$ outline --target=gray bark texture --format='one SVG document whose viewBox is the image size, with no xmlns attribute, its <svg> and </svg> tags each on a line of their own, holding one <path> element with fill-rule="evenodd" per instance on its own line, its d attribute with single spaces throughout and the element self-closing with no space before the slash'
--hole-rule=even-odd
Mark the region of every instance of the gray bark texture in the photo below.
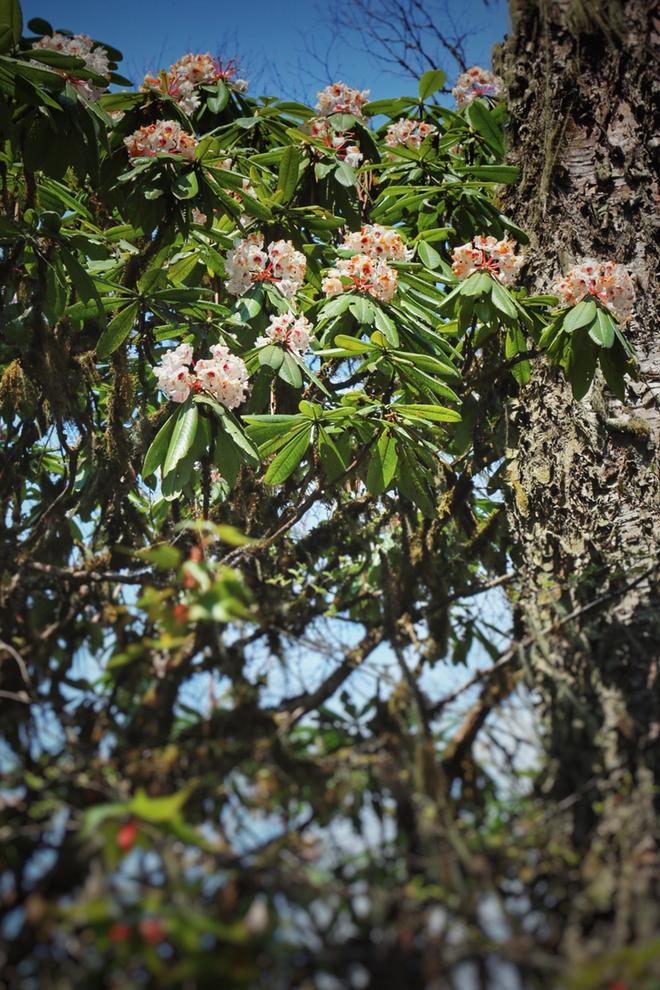
<svg viewBox="0 0 660 990">
<path fill-rule="evenodd" d="M 628 385 L 625 404 L 615 399 L 598 376 L 586 398 L 576 403 L 564 378 L 541 361 L 509 412 L 509 517 L 519 581 L 516 615 L 520 632 L 536 636 L 527 676 L 539 699 L 549 757 L 539 790 L 556 810 L 555 825 L 574 853 L 566 877 L 548 880 L 556 902 L 557 952 L 575 964 L 604 957 L 619 947 L 647 945 L 660 931 L 658 788 L 660 784 L 660 488 L 657 453 L 660 441 L 660 342 L 658 318 L 657 174 L 653 165 L 659 142 L 653 130 L 653 103 L 658 91 L 658 7 L 640 0 L 513 0 L 511 34 L 495 59 L 509 91 L 512 160 L 522 167 L 522 182 L 504 205 L 531 234 L 528 286 L 546 292 L 554 276 L 588 257 L 617 260 L 633 273 L 637 293 L 636 316 L 627 331 L 639 357 L 639 380 Z"/>
</svg>

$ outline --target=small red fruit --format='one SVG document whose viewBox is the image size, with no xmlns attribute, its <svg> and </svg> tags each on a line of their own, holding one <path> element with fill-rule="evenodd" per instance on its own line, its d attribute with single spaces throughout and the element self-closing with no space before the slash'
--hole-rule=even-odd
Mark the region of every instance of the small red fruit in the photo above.
<svg viewBox="0 0 660 990">
<path fill-rule="evenodd" d="M 175 621 L 179 624 L 183 624 L 187 622 L 188 618 L 189 610 L 187 606 L 181 603 L 177 603 L 172 610 L 172 614 Z"/>
<path fill-rule="evenodd" d="M 157 918 L 145 918 L 139 924 L 139 932 L 145 941 L 153 945 L 157 944 L 163 940 L 165 936 L 163 928 L 160 922 Z"/>
<path fill-rule="evenodd" d="M 118 832 L 116 841 L 119 848 L 125 852 L 129 851 L 134 845 L 138 835 L 138 826 L 134 821 L 130 821 L 122 826 Z"/>
<path fill-rule="evenodd" d="M 123 922 L 115 922 L 110 929 L 109 933 L 109 937 L 112 942 L 119 943 L 125 942 L 130 938 L 131 932 L 131 927 L 127 924 Z"/>
</svg>

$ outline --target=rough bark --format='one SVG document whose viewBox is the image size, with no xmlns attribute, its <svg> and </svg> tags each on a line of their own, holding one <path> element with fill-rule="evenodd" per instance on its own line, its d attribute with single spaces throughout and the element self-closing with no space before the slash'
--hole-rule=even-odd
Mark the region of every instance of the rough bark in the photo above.
<svg viewBox="0 0 660 990">
<path fill-rule="evenodd" d="M 522 166 L 522 182 L 508 208 L 531 234 L 529 285 L 547 291 L 554 275 L 587 257 L 618 260 L 636 274 L 638 302 L 629 334 L 639 355 L 639 380 L 628 387 L 624 405 L 598 379 L 585 399 L 576 403 L 562 377 L 541 362 L 509 414 L 509 517 L 519 576 L 517 619 L 525 632 L 538 634 L 528 670 L 547 725 L 548 767 L 542 785 L 545 796 L 565 810 L 577 864 L 567 880 L 556 883 L 558 951 L 571 961 L 596 959 L 620 945 L 641 945 L 660 931 L 658 884 L 658 786 L 660 782 L 660 490 L 657 455 L 660 432 L 660 338 L 658 334 L 657 243 L 653 227 L 659 192 L 654 178 L 653 93 L 657 86 L 658 22 L 650 3 L 597 0 L 516 0 L 511 4 L 512 32 L 496 61 L 510 91 L 512 159 Z M 555 623 L 554 633 L 540 635 Z"/>
</svg>

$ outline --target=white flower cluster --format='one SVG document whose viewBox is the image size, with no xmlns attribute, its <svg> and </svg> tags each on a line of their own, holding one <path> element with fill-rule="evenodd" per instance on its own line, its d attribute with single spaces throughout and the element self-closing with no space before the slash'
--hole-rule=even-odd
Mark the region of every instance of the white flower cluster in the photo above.
<svg viewBox="0 0 660 990">
<path fill-rule="evenodd" d="M 176 348 L 165 353 L 159 365 L 153 368 L 159 387 L 169 399 L 180 403 L 185 401 L 192 392 L 205 392 L 231 410 L 244 402 L 247 390 L 248 373 L 244 362 L 223 345 L 213 345 L 210 349 L 211 359 L 203 359 L 193 363 L 193 348 L 187 344 L 181 344 Z"/>
<path fill-rule="evenodd" d="M 325 146 L 336 152 L 339 157 L 343 159 L 350 165 L 355 168 L 359 166 L 364 157 L 358 145 L 349 143 L 351 135 L 336 132 L 325 117 L 318 117 L 309 121 L 306 128 L 309 134 L 314 138 L 321 141 Z"/>
<path fill-rule="evenodd" d="M 345 291 L 353 291 L 364 292 L 384 302 L 390 302 L 397 290 L 398 278 L 396 270 L 386 263 L 388 259 L 403 261 L 409 260 L 414 252 L 407 249 L 400 235 L 393 229 L 377 224 L 366 224 L 357 232 L 350 232 L 344 239 L 340 248 L 358 252 L 349 259 L 339 259 L 335 267 L 329 270 L 322 284 L 323 291 L 328 295 L 335 295 Z"/>
<path fill-rule="evenodd" d="M 238 70 L 234 60 L 230 59 L 225 65 L 219 60 L 207 52 L 198 54 L 189 53 L 174 62 L 167 71 L 161 71 L 158 76 L 146 75 L 141 86 L 142 91 L 155 90 L 166 94 L 173 98 L 185 113 L 190 114 L 198 107 L 201 101 L 197 88 L 203 85 L 209 85 L 222 80 L 238 92 L 246 92 L 248 81 L 235 78 Z"/>
<path fill-rule="evenodd" d="M 106 49 L 92 40 L 89 36 L 82 34 L 70 36 L 57 32 L 50 36 L 44 36 L 34 43 L 34 48 L 51 50 L 82 59 L 87 69 L 109 80 L 110 76 L 109 59 Z M 79 93 L 83 98 L 91 101 L 97 100 L 107 87 L 96 86 L 88 80 L 79 80 L 75 79 L 71 80 L 77 88 Z M 70 73 L 65 70 L 59 70 L 61 74 L 71 79 Z"/>
<path fill-rule="evenodd" d="M 336 113 L 344 113 L 351 114 L 363 123 L 367 120 L 361 109 L 367 101 L 370 90 L 360 91 L 352 88 L 341 82 L 335 82 L 317 93 L 317 100 L 316 109 L 325 116 Z"/>
<path fill-rule="evenodd" d="M 565 306 L 573 306 L 582 299 L 591 295 L 609 309 L 621 325 L 627 324 L 632 319 L 635 291 L 630 274 L 624 266 L 611 261 L 599 261 L 587 258 L 583 263 L 573 268 L 564 276 L 559 277 L 553 285 L 552 290 Z"/>
<path fill-rule="evenodd" d="M 489 71 L 477 66 L 473 66 L 457 78 L 456 86 L 451 90 L 459 109 L 465 107 L 479 97 L 486 97 L 492 100 L 497 100 L 503 95 L 504 87 L 502 79 Z"/>
<path fill-rule="evenodd" d="M 365 254 L 357 254 L 348 259 L 338 259 L 336 267 L 330 269 L 322 282 L 323 292 L 330 297 L 346 291 L 363 292 L 383 302 L 390 302 L 396 293 L 398 281 L 397 272 L 382 259 L 375 259 Z"/>
<path fill-rule="evenodd" d="M 425 122 L 406 119 L 401 119 L 388 126 L 384 143 L 391 148 L 403 146 L 415 149 L 419 148 L 423 140 L 431 134 L 437 132 L 437 126 Z"/>
<path fill-rule="evenodd" d="M 515 255 L 516 241 L 507 239 L 499 240 L 491 236 L 475 236 L 471 242 L 455 248 L 452 254 L 452 270 L 459 280 L 465 279 L 475 272 L 481 270 L 490 274 L 506 286 L 515 283 L 517 275 L 524 261 L 523 255 Z"/>
<path fill-rule="evenodd" d="M 233 249 L 228 253 L 225 265 L 228 278 L 227 289 L 231 294 L 239 296 L 245 294 L 253 283 L 268 281 L 274 283 L 286 298 L 293 299 L 303 282 L 306 269 L 306 260 L 304 255 L 295 249 L 290 241 L 280 240 L 270 243 L 265 250 L 263 235 L 252 233 L 247 238 L 236 241 Z"/>
<path fill-rule="evenodd" d="M 341 247 L 350 250 L 354 250 L 373 258 L 389 258 L 399 261 L 409 260 L 413 256 L 413 252 L 407 249 L 400 235 L 396 230 L 377 224 L 365 224 L 359 232 L 351 232 L 345 237 Z"/>
<path fill-rule="evenodd" d="M 310 339 L 313 329 L 309 321 L 304 316 L 296 317 L 291 313 L 284 314 L 270 317 L 270 324 L 263 336 L 259 336 L 256 341 L 256 346 L 260 347 L 270 344 L 278 344 L 282 346 L 288 351 L 299 357 L 303 355 L 308 348 Z"/>
<path fill-rule="evenodd" d="M 179 154 L 190 160 L 194 159 L 197 142 L 195 137 L 184 131 L 179 123 L 171 120 L 166 120 L 142 127 L 123 140 L 130 158 L 151 157 L 162 153 Z"/>
</svg>

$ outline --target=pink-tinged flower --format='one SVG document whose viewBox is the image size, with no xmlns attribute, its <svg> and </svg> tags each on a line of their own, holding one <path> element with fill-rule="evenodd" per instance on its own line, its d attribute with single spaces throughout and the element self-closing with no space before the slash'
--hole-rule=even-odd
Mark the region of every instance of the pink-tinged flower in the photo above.
<svg viewBox="0 0 660 990">
<path fill-rule="evenodd" d="M 266 330 L 265 336 L 259 336 L 256 341 L 256 346 L 260 347 L 272 344 L 277 344 L 282 346 L 291 353 L 299 357 L 303 355 L 308 348 L 310 339 L 313 329 L 309 321 L 303 316 L 297 318 L 291 312 L 286 314 L 270 317 L 270 325 Z"/>
<path fill-rule="evenodd" d="M 502 79 L 489 71 L 477 66 L 473 66 L 458 77 L 456 84 L 452 91 L 458 108 L 463 108 L 479 97 L 485 97 L 494 101 L 502 97 L 504 90 L 504 85 Z"/>
<path fill-rule="evenodd" d="M 193 351 L 191 345 L 183 344 L 165 353 L 154 371 L 159 388 L 174 402 L 184 402 L 192 392 L 206 392 L 231 410 L 243 402 L 247 391 L 248 371 L 242 359 L 231 353 L 225 345 L 215 345 L 210 348 L 211 358 L 199 360 L 193 364 Z"/>
<path fill-rule="evenodd" d="M 50 36 L 44 36 L 34 43 L 34 48 L 50 50 L 82 59 L 87 69 L 107 79 L 109 84 L 110 74 L 109 57 L 106 49 L 84 34 L 69 36 L 57 32 Z M 57 70 L 62 75 L 67 77 L 76 87 L 80 96 L 89 101 L 95 101 L 107 89 L 107 85 L 100 87 L 87 80 L 81 80 L 70 76 L 68 70 Z"/>
<path fill-rule="evenodd" d="M 225 266 L 228 277 L 227 290 L 234 295 L 242 295 L 255 283 L 268 281 L 276 285 L 285 298 L 293 299 L 303 282 L 306 269 L 306 260 L 304 255 L 295 249 L 290 241 L 281 240 L 270 243 L 265 251 L 263 236 L 255 233 L 244 239 L 236 241 L 233 249 L 228 253 Z"/>
<path fill-rule="evenodd" d="M 391 259 L 399 261 L 409 260 L 414 253 L 407 249 L 402 238 L 396 230 L 377 224 L 367 224 L 362 226 L 359 232 L 351 232 L 345 237 L 341 247 L 377 259 Z"/>
<path fill-rule="evenodd" d="M 184 402 L 189 396 L 193 386 L 194 378 L 189 367 L 192 361 L 193 349 L 189 344 L 181 344 L 176 348 L 165 353 L 162 358 L 160 364 L 153 369 L 159 387 L 170 400 L 177 402 Z"/>
<path fill-rule="evenodd" d="M 195 54 L 189 53 L 174 62 L 167 71 L 163 70 L 156 76 L 146 74 L 141 87 L 142 91 L 154 90 L 168 95 L 175 100 L 185 113 L 190 114 L 200 105 L 201 98 L 197 90 L 200 86 L 212 84 L 221 80 L 238 92 L 245 92 L 248 85 L 246 80 L 234 79 L 239 69 L 234 59 L 229 59 L 226 63 L 208 53 Z"/>
<path fill-rule="evenodd" d="M 351 139 L 350 134 L 336 132 L 325 117 L 317 117 L 307 122 L 305 129 L 310 136 L 320 141 L 328 148 L 332 150 L 341 158 L 354 168 L 359 166 L 364 157 L 358 145 L 348 143 Z"/>
<path fill-rule="evenodd" d="M 437 127 L 432 124 L 414 120 L 402 119 L 389 125 L 386 133 L 385 142 L 388 147 L 393 148 L 403 146 L 418 149 L 425 138 L 437 131 Z"/>
<path fill-rule="evenodd" d="M 515 283 L 517 275 L 524 262 L 523 255 L 515 255 L 516 241 L 507 239 L 499 240 L 491 236 L 477 236 L 470 242 L 455 248 L 452 254 L 452 269 L 457 278 L 463 281 L 476 271 L 484 271 L 496 278 L 503 284 L 508 285 Z"/>
<path fill-rule="evenodd" d="M 347 86 L 342 82 L 337 82 L 326 87 L 317 93 L 317 100 L 316 109 L 324 116 L 336 113 L 344 113 L 351 114 L 364 123 L 366 118 L 361 109 L 367 101 L 370 90 L 360 91 Z"/>
<path fill-rule="evenodd" d="M 364 254 L 357 254 L 348 259 L 338 259 L 336 266 L 329 270 L 322 283 L 322 291 L 330 297 L 347 291 L 363 292 L 383 302 L 390 302 L 397 290 L 398 280 L 397 272 L 381 258 L 374 258 Z"/>
<path fill-rule="evenodd" d="M 194 372 L 196 380 L 193 388 L 197 391 L 205 391 L 229 409 L 233 409 L 242 403 L 246 397 L 248 386 L 248 374 L 246 366 L 242 359 L 231 353 L 226 346 L 217 344 L 211 347 L 210 351 L 212 356 L 211 360 L 200 360 L 195 363 Z"/>
<path fill-rule="evenodd" d="M 593 296 L 609 309 L 621 325 L 627 324 L 632 318 L 635 292 L 631 276 L 624 266 L 611 261 L 599 261 L 587 258 L 584 262 L 570 270 L 567 274 L 558 278 L 553 285 L 552 290 L 565 306 L 573 306 L 583 298 Z"/>
<path fill-rule="evenodd" d="M 171 120 L 164 120 L 140 128 L 124 140 L 130 158 L 151 157 L 160 154 L 178 154 L 190 160 L 194 159 L 197 142 L 194 136 L 184 131 L 179 123 Z"/>
</svg>

